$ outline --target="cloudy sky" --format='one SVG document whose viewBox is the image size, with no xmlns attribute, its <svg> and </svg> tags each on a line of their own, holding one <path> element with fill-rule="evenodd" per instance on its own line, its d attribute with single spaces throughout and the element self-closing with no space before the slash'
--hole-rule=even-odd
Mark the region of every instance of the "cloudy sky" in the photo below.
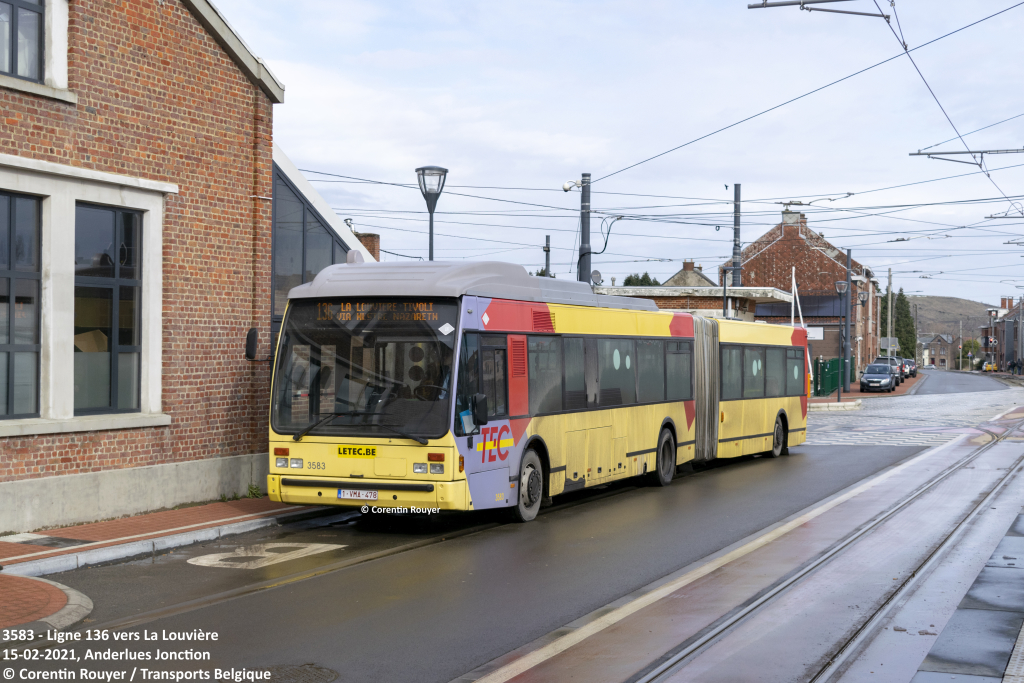
<svg viewBox="0 0 1024 683">
<path fill-rule="evenodd" d="M 275 107 L 275 138 L 342 217 L 352 217 L 357 230 L 380 233 L 388 261 L 427 256 L 426 207 L 414 183 L 416 166 L 434 164 L 451 169 L 435 218 L 436 258 L 496 259 L 542 267 L 544 237 L 551 236 L 553 271 L 561 278 L 574 278 L 579 219 L 579 193 L 561 191 L 563 182 L 593 173 L 595 249 L 602 216 L 625 215 L 612 228 L 606 251 L 593 259 L 606 281 L 644 270 L 663 280 L 692 258 L 709 270 L 731 254 L 733 183 L 743 184 L 743 241 L 751 241 L 778 222 L 783 200 L 817 201 L 806 210 L 812 227 L 880 273 L 892 266 L 896 286 L 914 292 L 997 302 L 1000 296 L 1024 294 L 1024 247 L 1004 243 L 1024 237 L 1024 218 L 986 220 L 987 216 L 1019 212 L 1024 198 L 1024 155 L 989 155 L 983 159 L 990 176 L 971 165 L 907 156 L 918 149 L 963 150 L 953 124 L 972 150 L 1024 147 L 1024 96 L 1019 88 L 1024 52 L 1024 4 L 910 53 L 942 108 L 900 46 L 900 33 L 910 49 L 1014 6 L 1014 0 L 897 0 L 891 25 L 879 18 L 801 11 L 796 7 L 748 10 L 746 0 L 537 2 L 290 0 L 215 0 L 229 21 L 286 86 L 286 102 Z M 891 61 L 721 132 L 715 131 L 893 57 Z M 823 7 L 877 13 L 873 0 L 850 0 Z M 630 165 L 712 133 L 703 139 L 625 171 Z M 888 0 L 877 0 L 886 13 L 894 12 Z"/>
</svg>

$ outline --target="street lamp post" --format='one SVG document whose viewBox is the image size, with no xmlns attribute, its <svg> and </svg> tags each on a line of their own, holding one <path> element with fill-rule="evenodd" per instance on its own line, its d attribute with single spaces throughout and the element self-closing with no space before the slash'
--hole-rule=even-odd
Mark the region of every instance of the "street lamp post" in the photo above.
<svg viewBox="0 0 1024 683">
<path fill-rule="evenodd" d="M 416 169 L 419 187 L 427 205 L 429 216 L 429 260 L 434 261 L 434 239 L 433 216 L 437 201 L 443 189 L 448 169 L 436 166 L 425 166 Z"/>
</svg>

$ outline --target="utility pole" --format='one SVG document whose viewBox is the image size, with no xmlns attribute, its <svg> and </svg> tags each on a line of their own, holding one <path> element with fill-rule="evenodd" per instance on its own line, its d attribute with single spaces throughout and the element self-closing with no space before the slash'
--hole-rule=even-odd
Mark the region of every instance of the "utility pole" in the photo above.
<svg viewBox="0 0 1024 683">
<path fill-rule="evenodd" d="M 959 322 L 959 326 L 960 330 L 959 335 L 959 348 L 960 346 L 959 355 L 959 367 L 958 369 L 962 371 L 962 356 L 963 358 L 962 349 L 963 342 L 962 331 L 962 318 Z"/>
<path fill-rule="evenodd" d="M 741 251 L 740 220 L 741 184 L 734 184 L 734 233 L 733 256 L 733 269 L 732 274 L 733 280 L 732 285 L 735 287 L 741 287 Z"/>
<path fill-rule="evenodd" d="M 591 173 L 583 173 L 581 184 L 581 237 L 578 273 L 578 280 L 589 284 L 591 280 L 591 271 L 590 219 L 591 187 Z"/>
<path fill-rule="evenodd" d="M 851 254 L 851 250 L 847 248 L 846 280 L 847 284 L 847 293 L 845 305 L 845 311 L 846 315 L 845 324 L 844 363 L 845 368 L 843 381 L 844 391 L 850 393 L 850 383 L 851 337 L 850 320 L 852 313 L 852 292 L 851 269 L 852 259 Z"/>
<path fill-rule="evenodd" d="M 551 277 L 550 262 L 550 236 L 546 234 L 546 241 L 544 249 L 545 255 L 545 277 Z"/>
<path fill-rule="evenodd" d="M 914 303 L 914 308 L 915 337 L 916 339 L 919 332 L 918 304 Z M 915 342 L 915 364 L 919 364 L 918 354 L 916 341 Z"/>
<path fill-rule="evenodd" d="M 892 344 L 892 325 L 893 313 L 892 270 L 890 266 L 888 273 L 888 321 L 887 344 L 887 356 L 891 356 Z"/>
</svg>

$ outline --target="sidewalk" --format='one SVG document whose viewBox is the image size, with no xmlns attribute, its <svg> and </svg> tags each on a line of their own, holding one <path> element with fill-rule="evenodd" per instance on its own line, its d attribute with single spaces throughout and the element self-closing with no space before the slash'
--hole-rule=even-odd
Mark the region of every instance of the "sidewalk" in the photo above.
<svg viewBox="0 0 1024 683">
<path fill-rule="evenodd" d="M 0 628 L 37 622 L 47 628 L 64 628 L 80 620 L 91 611 L 92 605 L 85 596 L 57 583 L 32 577 L 72 570 L 81 567 L 164 550 L 170 548 L 246 532 L 319 513 L 324 507 L 291 506 L 273 502 L 265 497 L 213 503 L 180 509 L 156 512 L 119 519 L 35 532 L 0 536 Z"/>
</svg>

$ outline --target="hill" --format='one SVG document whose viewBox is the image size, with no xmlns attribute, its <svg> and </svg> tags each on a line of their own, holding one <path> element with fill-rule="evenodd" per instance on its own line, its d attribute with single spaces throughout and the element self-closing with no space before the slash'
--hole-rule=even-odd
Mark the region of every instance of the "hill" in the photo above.
<svg viewBox="0 0 1024 683">
<path fill-rule="evenodd" d="M 922 296 L 910 295 L 908 298 L 912 308 L 917 305 L 918 325 L 919 333 L 952 334 L 956 336 L 959 332 L 959 322 L 963 321 L 964 336 L 969 338 L 977 334 L 977 328 L 986 323 L 988 319 L 986 309 L 995 307 L 993 305 L 954 297 Z"/>
</svg>

